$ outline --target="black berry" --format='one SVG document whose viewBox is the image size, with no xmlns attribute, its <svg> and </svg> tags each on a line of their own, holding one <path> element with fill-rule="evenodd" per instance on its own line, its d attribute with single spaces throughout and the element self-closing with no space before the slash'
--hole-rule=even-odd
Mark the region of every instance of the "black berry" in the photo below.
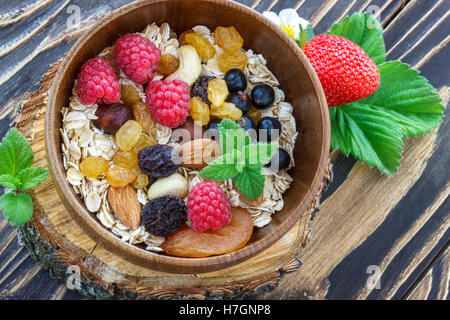
<svg viewBox="0 0 450 320">
<path fill-rule="evenodd" d="M 170 175 L 176 171 L 178 167 L 180 162 L 179 155 L 174 148 L 167 145 L 153 145 L 155 146 L 150 146 L 138 152 L 138 159 L 139 167 L 141 171 L 151 177 L 155 178 L 159 178 L 166 177 Z"/>
<path fill-rule="evenodd" d="M 270 162 L 265 166 L 280 170 L 284 170 L 288 168 L 291 162 L 291 158 L 288 152 L 283 149 L 279 148 L 275 155 L 272 158 Z"/>
<path fill-rule="evenodd" d="M 278 138 L 281 134 L 281 123 L 276 119 L 272 117 L 265 117 L 261 119 L 260 119 L 257 125 L 258 139 L 263 142 L 270 142 Z"/>
<path fill-rule="evenodd" d="M 229 92 L 245 91 L 247 87 L 247 80 L 245 75 L 241 70 L 237 69 L 230 69 L 225 75 L 224 79 L 227 84 Z"/>
<path fill-rule="evenodd" d="M 251 105 L 251 99 L 249 95 L 243 91 L 239 91 L 237 92 L 231 93 L 227 99 L 227 101 L 233 103 L 236 107 L 240 109 L 244 115 L 250 111 Z"/>
<path fill-rule="evenodd" d="M 251 93 L 251 97 L 253 105 L 257 108 L 260 109 L 264 109 L 268 108 L 273 105 L 275 98 L 275 94 L 274 89 L 270 86 L 266 84 L 261 84 L 263 85 L 258 85 L 254 87 Z"/>
</svg>

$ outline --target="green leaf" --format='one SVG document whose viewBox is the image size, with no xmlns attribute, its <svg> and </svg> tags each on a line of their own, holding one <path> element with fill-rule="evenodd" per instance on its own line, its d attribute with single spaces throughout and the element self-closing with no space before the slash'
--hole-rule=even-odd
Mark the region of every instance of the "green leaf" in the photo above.
<svg viewBox="0 0 450 320">
<path fill-rule="evenodd" d="M 303 29 L 302 25 L 298 26 L 300 27 L 300 32 L 299 36 L 298 45 L 302 48 L 315 36 L 312 24 L 308 24 L 306 28 L 307 29 Z"/>
<path fill-rule="evenodd" d="M 20 179 L 9 174 L 4 174 L 0 175 L 0 185 L 12 189 L 14 192 L 20 185 Z"/>
<path fill-rule="evenodd" d="M 15 177 L 19 171 L 32 165 L 34 160 L 32 151 L 31 147 L 26 139 L 17 129 L 13 127 L 9 131 L 3 139 L 0 145 L 0 174 L 9 174 Z"/>
<path fill-rule="evenodd" d="M 9 192 L 0 197 L 0 208 L 11 226 L 18 226 L 26 223 L 31 220 L 33 213 L 33 205 L 31 197 L 27 194 L 23 193 L 16 194 L 12 192 Z"/>
<path fill-rule="evenodd" d="M 245 159 L 245 165 L 258 165 L 262 166 L 268 163 L 276 153 L 278 149 L 278 144 L 276 143 L 267 144 L 263 143 L 254 143 L 256 144 L 251 144 L 244 147 L 243 151 Z"/>
<path fill-rule="evenodd" d="M 21 182 L 21 186 L 20 189 L 23 190 L 27 190 L 32 188 L 38 185 L 43 181 L 45 180 L 49 172 L 48 170 L 39 166 L 37 167 L 32 167 L 26 168 L 20 171 L 17 175 Z"/>
<path fill-rule="evenodd" d="M 333 25 L 329 33 L 330 34 L 346 38 L 359 45 L 374 62 L 378 65 L 384 63 L 386 60 L 386 50 L 383 35 L 383 29 L 379 22 L 375 18 L 374 16 L 362 13 L 359 13 L 345 18 L 339 23 Z"/>
<path fill-rule="evenodd" d="M 340 149 L 343 154 L 347 155 L 351 154 L 356 158 L 363 162 L 367 162 L 370 166 L 377 166 L 381 172 L 391 175 L 399 169 L 402 152 L 402 135 L 401 130 L 394 116 L 380 108 L 373 107 L 356 102 L 340 107 L 330 108 L 330 118 L 332 130 L 332 135 L 331 144 L 333 149 Z"/>
<path fill-rule="evenodd" d="M 427 133 L 436 128 L 442 121 L 443 112 L 445 108 L 441 103 L 441 99 L 439 95 L 424 77 L 420 76 L 419 72 L 411 68 L 406 64 L 396 61 L 391 61 L 383 64 L 379 66 L 381 81 L 379 89 L 371 96 L 358 102 L 365 105 L 373 107 L 381 108 L 392 115 L 401 128 L 403 137 L 421 135 Z"/>
<path fill-rule="evenodd" d="M 247 199 L 252 200 L 257 200 L 262 193 L 264 189 L 265 177 L 261 172 L 261 166 L 245 166 L 242 172 L 235 177 L 233 179 L 235 186 Z"/>
<path fill-rule="evenodd" d="M 244 164 L 238 165 L 241 154 L 238 150 L 233 150 L 233 151 L 222 156 L 210 163 L 207 167 L 203 168 L 199 175 L 203 178 L 211 180 L 222 181 L 232 178 L 241 172 Z"/>
<path fill-rule="evenodd" d="M 241 127 L 236 123 L 228 119 L 223 119 L 218 126 L 221 137 L 221 144 L 223 155 L 233 150 L 241 150 L 244 146 L 249 144 L 251 141 L 249 134 Z"/>
</svg>

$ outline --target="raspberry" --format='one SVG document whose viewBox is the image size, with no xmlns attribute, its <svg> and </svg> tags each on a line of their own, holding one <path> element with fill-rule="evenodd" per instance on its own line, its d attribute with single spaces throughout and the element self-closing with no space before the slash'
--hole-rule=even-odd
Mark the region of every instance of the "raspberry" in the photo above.
<svg viewBox="0 0 450 320">
<path fill-rule="evenodd" d="M 97 57 L 87 61 L 81 68 L 78 78 L 77 92 L 79 99 L 83 104 L 88 105 L 96 103 L 99 104 L 105 103 L 110 104 L 117 102 L 120 98 L 120 85 L 118 81 L 118 78 L 111 64 L 105 59 L 101 57 Z"/>
<path fill-rule="evenodd" d="M 188 219 L 191 224 L 193 230 L 201 232 L 210 229 L 216 230 L 228 224 L 231 219 L 231 211 L 230 204 L 226 195 L 220 186 L 215 181 L 205 181 L 196 185 L 195 185 L 189 193 L 187 206 L 188 208 Z"/>
<path fill-rule="evenodd" d="M 146 102 L 149 107 L 152 118 L 159 123 L 170 128 L 176 128 L 184 123 L 188 115 L 190 106 L 189 102 L 190 96 L 190 88 L 188 84 L 180 80 L 166 81 L 154 81 L 149 84 L 146 90 Z"/>
<path fill-rule="evenodd" d="M 138 34 L 129 34 L 124 35 L 116 41 L 114 52 L 114 58 L 116 63 L 129 79 L 139 84 L 143 84 L 152 80 L 155 72 L 158 70 L 158 64 L 161 57 L 161 51 L 148 39 Z"/>
</svg>

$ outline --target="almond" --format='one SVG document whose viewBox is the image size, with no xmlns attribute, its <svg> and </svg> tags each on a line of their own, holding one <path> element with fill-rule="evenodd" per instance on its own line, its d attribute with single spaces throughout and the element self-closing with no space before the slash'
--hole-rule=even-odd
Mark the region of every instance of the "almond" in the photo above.
<svg viewBox="0 0 450 320">
<path fill-rule="evenodd" d="M 181 160 L 181 166 L 197 169 L 203 168 L 216 159 L 222 154 L 221 150 L 218 144 L 214 141 L 210 139 L 196 139 L 182 144 L 180 150 L 179 149 Z"/>
<path fill-rule="evenodd" d="M 133 187 L 129 186 L 123 187 L 110 187 L 108 192 L 108 196 L 109 202 L 113 211 L 122 223 L 128 227 L 133 230 L 139 227 L 141 219 L 141 205 L 138 200 L 136 192 Z"/>
<path fill-rule="evenodd" d="M 246 197 L 238 190 L 236 189 L 240 196 L 240 200 L 250 206 L 255 207 L 259 206 L 262 202 L 263 198 L 263 192 L 257 200 L 250 200 Z"/>
</svg>

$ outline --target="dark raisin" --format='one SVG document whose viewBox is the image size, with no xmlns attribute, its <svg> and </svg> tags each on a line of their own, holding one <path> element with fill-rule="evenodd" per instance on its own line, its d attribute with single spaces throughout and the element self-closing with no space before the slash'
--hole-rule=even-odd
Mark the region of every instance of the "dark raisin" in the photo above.
<svg viewBox="0 0 450 320">
<path fill-rule="evenodd" d="M 155 178 L 159 178 L 166 177 L 170 175 L 176 171 L 179 166 L 181 162 L 178 152 L 173 148 L 167 145 L 161 145 L 157 144 L 159 145 L 150 146 L 138 152 L 138 159 L 139 167 L 141 171 L 151 177 Z"/>
<path fill-rule="evenodd" d="M 208 92 L 207 94 L 208 85 L 209 81 L 215 78 L 216 77 L 208 76 L 202 76 L 194 83 L 191 89 L 191 97 L 196 97 L 196 96 L 200 97 L 203 101 L 209 105 L 211 105 L 211 103 L 208 98 Z"/>
<path fill-rule="evenodd" d="M 148 232 L 155 235 L 165 237 L 181 227 L 185 223 L 187 216 L 187 212 L 185 202 L 177 196 L 169 195 L 157 198 L 150 201 L 146 204 L 141 214 L 142 222 L 143 225 Z"/>
</svg>

